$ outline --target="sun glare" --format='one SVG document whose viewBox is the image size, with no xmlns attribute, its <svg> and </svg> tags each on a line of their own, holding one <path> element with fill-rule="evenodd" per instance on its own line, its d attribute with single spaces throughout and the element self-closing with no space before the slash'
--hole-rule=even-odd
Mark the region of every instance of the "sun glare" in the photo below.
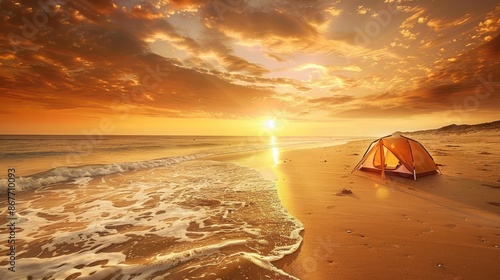
<svg viewBox="0 0 500 280">
<path fill-rule="evenodd" d="M 271 130 L 277 129 L 276 128 L 276 123 L 275 119 L 270 119 L 266 121 L 266 127 Z"/>
</svg>

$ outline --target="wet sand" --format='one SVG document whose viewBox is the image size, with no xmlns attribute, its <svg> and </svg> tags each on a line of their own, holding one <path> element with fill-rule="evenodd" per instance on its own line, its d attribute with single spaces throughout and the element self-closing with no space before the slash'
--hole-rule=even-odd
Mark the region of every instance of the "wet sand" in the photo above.
<svg viewBox="0 0 500 280">
<path fill-rule="evenodd" d="M 277 267 L 301 279 L 497 279 L 500 272 L 500 182 L 498 155 L 498 138 L 490 135 L 474 134 L 470 135 L 431 135 L 409 136 L 419 141 L 428 149 L 444 174 L 423 177 L 416 181 L 404 178 L 389 176 L 384 180 L 377 174 L 358 171 L 350 173 L 372 140 L 350 142 L 344 145 L 321 148 L 297 150 L 264 151 L 217 156 L 209 159 L 234 162 L 257 169 L 267 178 L 275 180 L 279 197 L 286 209 L 303 223 L 305 229 L 302 233 L 304 240 L 298 251 L 275 263 Z"/>
</svg>

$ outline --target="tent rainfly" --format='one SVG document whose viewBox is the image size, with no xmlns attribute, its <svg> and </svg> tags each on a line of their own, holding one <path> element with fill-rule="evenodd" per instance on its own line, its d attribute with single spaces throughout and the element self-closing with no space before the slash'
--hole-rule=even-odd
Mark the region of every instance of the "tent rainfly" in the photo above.
<svg viewBox="0 0 500 280">
<path fill-rule="evenodd" d="M 361 160 L 356 166 L 351 173 L 357 170 L 371 171 L 380 172 L 384 180 L 386 174 L 393 174 L 413 176 L 414 180 L 425 175 L 435 174 L 440 171 L 429 152 L 417 141 L 402 135 L 391 135 L 378 139 L 371 143 Z"/>
</svg>

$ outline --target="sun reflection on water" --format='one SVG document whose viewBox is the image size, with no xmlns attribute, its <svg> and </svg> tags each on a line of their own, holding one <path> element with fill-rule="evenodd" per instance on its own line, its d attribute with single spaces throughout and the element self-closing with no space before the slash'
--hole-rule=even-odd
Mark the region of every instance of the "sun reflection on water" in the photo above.
<svg viewBox="0 0 500 280">
<path fill-rule="evenodd" d="M 276 136 L 271 136 L 270 141 L 270 145 L 275 146 L 276 146 L 277 142 L 276 144 Z"/>
<path fill-rule="evenodd" d="M 270 145 L 272 146 L 271 150 L 274 166 L 278 165 L 280 163 L 279 156 L 279 148 L 275 146 L 277 145 L 276 136 L 271 136 L 270 141 Z"/>
<path fill-rule="evenodd" d="M 278 165 L 280 163 L 279 156 L 279 148 L 275 147 L 274 147 L 270 150 L 272 150 L 272 155 L 274 166 Z"/>
</svg>

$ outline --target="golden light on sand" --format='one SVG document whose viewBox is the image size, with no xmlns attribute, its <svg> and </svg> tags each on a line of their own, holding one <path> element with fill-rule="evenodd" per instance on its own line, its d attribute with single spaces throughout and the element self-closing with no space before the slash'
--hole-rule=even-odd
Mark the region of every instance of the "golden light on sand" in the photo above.
<svg viewBox="0 0 500 280">
<path fill-rule="evenodd" d="M 378 184 L 375 184 L 376 189 L 377 188 L 375 196 L 379 199 L 386 199 L 388 198 L 390 194 L 389 190 L 385 187 Z"/>
</svg>

